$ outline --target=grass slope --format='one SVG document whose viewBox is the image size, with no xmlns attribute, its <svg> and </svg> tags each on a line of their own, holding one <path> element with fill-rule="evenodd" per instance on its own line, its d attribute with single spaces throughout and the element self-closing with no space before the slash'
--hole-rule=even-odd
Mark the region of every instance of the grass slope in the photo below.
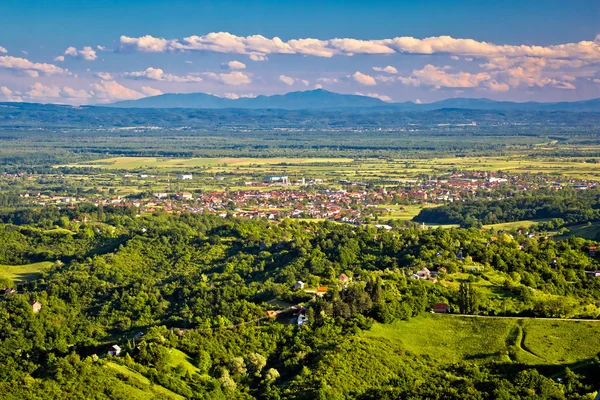
<svg viewBox="0 0 600 400">
<path fill-rule="evenodd" d="M 149 379 L 137 372 L 128 368 L 125 366 L 111 362 L 106 362 L 105 366 L 117 372 L 117 376 L 122 377 L 124 391 L 136 397 L 131 397 L 129 398 L 149 399 L 153 399 L 157 398 L 166 399 L 182 400 L 185 398 L 159 385 L 153 384 Z"/>
<path fill-rule="evenodd" d="M 39 262 L 41 263 L 36 263 L 24 265 L 8 266 L 10 265 L 0 265 L 0 278 L 5 278 L 17 283 L 20 282 L 32 280 L 40 278 L 43 272 L 47 271 L 52 265 L 52 262 Z"/>
<path fill-rule="evenodd" d="M 365 338 L 383 338 L 401 344 L 403 348 L 412 353 L 425 356 L 442 363 L 452 363 L 464 360 L 472 360 L 513 362 L 530 365 L 545 365 L 568 364 L 586 360 L 598 354 L 598 347 L 590 344 L 600 342 L 600 323 L 568 320 L 561 321 L 537 319 L 495 318 L 476 318 L 434 315 L 429 315 L 405 321 L 398 321 L 392 324 L 374 324 L 371 330 L 364 333 Z"/>
</svg>

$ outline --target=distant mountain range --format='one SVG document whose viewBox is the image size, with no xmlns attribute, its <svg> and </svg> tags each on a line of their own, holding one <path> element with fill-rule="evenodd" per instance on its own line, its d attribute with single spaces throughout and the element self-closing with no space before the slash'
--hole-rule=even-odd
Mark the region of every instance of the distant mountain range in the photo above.
<svg viewBox="0 0 600 400">
<path fill-rule="evenodd" d="M 108 107 L 131 108 L 179 108 L 202 109 L 223 109 L 227 108 L 250 109 L 320 110 L 347 109 L 372 109 L 376 111 L 390 110 L 388 111 L 425 111 L 441 109 L 457 109 L 523 111 L 563 111 L 586 112 L 600 112 L 600 99 L 595 99 L 583 101 L 547 103 L 537 102 L 518 102 L 498 101 L 482 98 L 452 98 L 436 102 L 424 104 L 419 104 L 412 102 L 388 103 L 376 98 L 358 95 L 342 94 L 331 92 L 321 89 L 316 90 L 293 92 L 282 95 L 262 95 L 252 98 L 227 99 L 204 93 L 174 94 L 165 94 L 134 100 L 122 101 L 107 105 Z"/>
</svg>

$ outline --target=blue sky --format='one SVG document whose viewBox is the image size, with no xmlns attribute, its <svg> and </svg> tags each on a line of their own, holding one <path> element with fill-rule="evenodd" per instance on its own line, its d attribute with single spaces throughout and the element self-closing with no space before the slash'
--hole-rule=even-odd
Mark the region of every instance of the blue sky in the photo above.
<svg viewBox="0 0 600 400">
<path fill-rule="evenodd" d="M 0 101 L 32 101 L 77 104 L 94 104 L 171 92 L 205 92 L 227 97 L 252 96 L 318 88 L 345 93 L 357 93 L 378 97 L 388 101 L 432 101 L 452 97 L 486 97 L 500 100 L 537 101 L 575 100 L 600 97 L 600 2 L 596 1 L 383 1 L 159 1 L 25 1 L 3 0 L 0 4 Z"/>
</svg>

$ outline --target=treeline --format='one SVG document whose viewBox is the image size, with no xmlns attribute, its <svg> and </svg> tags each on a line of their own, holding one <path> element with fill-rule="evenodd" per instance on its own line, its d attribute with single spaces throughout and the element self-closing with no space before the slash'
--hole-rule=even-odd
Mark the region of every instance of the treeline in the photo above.
<svg viewBox="0 0 600 400">
<path fill-rule="evenodd" d="M 542 190 L 526 194 L 520 194 L 500 200 L 486 201 L 469 201 L 452 203 L 439 207 L 422 209 L 413 221 L 420 222 L 442 224 L 458 224 L 462 227 L 470 227 L 500 223 L 534 219 L 561 219 L 567 224 L 583 223 L 600 220 L 600 190 L 595 188 L 588 190 L 575 190 L 571 189 L 557 190 Z"/>
</svg>

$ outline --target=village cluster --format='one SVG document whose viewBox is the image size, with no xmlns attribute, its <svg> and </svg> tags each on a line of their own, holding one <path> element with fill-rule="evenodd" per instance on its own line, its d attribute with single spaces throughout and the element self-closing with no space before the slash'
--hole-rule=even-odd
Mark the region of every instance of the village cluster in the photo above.
<svg viewBox="0 0 600 400">
<path fill-rule="evenodd" d="M 582 181 L 569 181 L 557 182 L 546 176 L 523 176 L 504 174 L 500 175 L 487 172 L 474 171 L 466 173 L 458 173 L 438 179 L 388 180 L 366 182 L 345 180 L 329 181 L 301 178 L 294 182 L 287 176 L 266 176 L 260 181 L 246 181 L 244 190 L 202 190 L 195 187 L 195 176 L 191 174 L 181 174 L 176 177 L 190 191 L 174 191 L 170 183 L 166 190 L 153 192 L 144 198 L 117 195 L 65 196 L 50 194 L 46 192 L 24 192 L 19 195 L 26 203 L 44 206 L 50 205 L 67 206 L 82 202 L 92 202 L 99 206 L 113 205 L 138 207 L 142 213 L 160 210 L 171 213 L 189 212 L 194 213 L 208 213 L 224 216 L 276 219 L 287 218 L 302 218 L 323 219 L 356 224 L 378 217 L 405 212 L 403 205 L 419 204 L 423 205 L 456 202 L 474 198 L 489 199 L 502 199 L 503 191 L 497 189 L 509 187 L 522 191 L 546 187 L 558 190 L 567 187 L 582 190 L 596 186 L 598 182 Z M 138 174 L 137 179 L 157 178 L 146 174 Z M 16 178 L 5 173 L 4 178 Z M 132 175 L 126 173 L 128 180 Z"/>
</svg>

